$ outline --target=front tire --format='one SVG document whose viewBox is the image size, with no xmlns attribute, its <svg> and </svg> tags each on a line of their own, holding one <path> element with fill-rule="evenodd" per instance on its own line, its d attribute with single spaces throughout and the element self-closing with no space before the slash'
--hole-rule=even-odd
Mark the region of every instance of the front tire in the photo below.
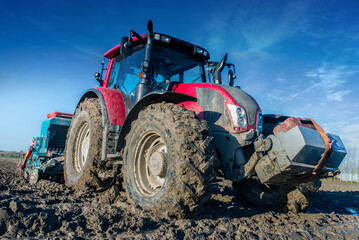
<svg viewBox="0 0 359 240">
<path fill-rule="evenodd" d="M 214 177 L 213 165 L 214 155 L 213 138 L 205 121 L 198 120 L 193 112 L 187 111 L 184 107 L 169 103 L 152 104 L 139 113 L 138 119 L 133 122 L 130 131 L 126 137 L 126 144 L 124 154 L 124 162 L 123 171 L 124 185 L 130 201 L 146 210 L 150 210 L 157 214 L 165 214 L 178 217 L 186 217 L 195 215 L 211 197 L 211 182 Z"/>
</svg>

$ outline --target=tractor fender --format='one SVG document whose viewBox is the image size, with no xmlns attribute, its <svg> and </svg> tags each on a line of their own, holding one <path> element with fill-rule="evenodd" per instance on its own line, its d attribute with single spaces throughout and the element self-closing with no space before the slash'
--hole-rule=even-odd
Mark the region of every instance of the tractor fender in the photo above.
<svg viewBox="0 0 359 240">
<path fill-rule="evenodd" d="M 108 152 L 109 139 L 107 138 L 110 136 L 118 142 L 118 137 L 122 126 L 126 116 L 125 108 L 122 95 L 118 90 L 99 87 L 97 87 L 88 90 L 84 93 L 78 103 L 76 108 L 87 98 L 98 98 L 101 106 L 103 127 L 104 127 L 103 135 L 102 148 L 101 160 L 107 160 L 107 154 L 113 154 L 113 152 Z"/>
<path fill-rule="evenodd" d="M 104 126 L 108 124 L 122 126 L 126 117 L 126 113 L 125 109 L 124 100 L 122 94 L 118 90 L 100 87 L 96 87 L 88 90 L 83 94 L 80 100 L 77 105 L 78 108 L 79 104 L 87 98 L 98 98 L 100 102 L 103 118 L 103 122 Z"/>
<path fill-rule="evenodd" d="M 156 91 L 150 93 L 146 95 L 137 102 L 130 111 L 127 116 L 124 122 L 120 132 L 119 141 L 117 146 L 117 150 L 119 153 L 125 145 L 125 137 L 130 130 L 131 124 L 138 116 L 139 112 L 145 108 L 152 104 L 164 102 L 177 104 L 188 101 L 197 102 L 197 98 L 186 94 L 167 91 Z"/>
</svg>

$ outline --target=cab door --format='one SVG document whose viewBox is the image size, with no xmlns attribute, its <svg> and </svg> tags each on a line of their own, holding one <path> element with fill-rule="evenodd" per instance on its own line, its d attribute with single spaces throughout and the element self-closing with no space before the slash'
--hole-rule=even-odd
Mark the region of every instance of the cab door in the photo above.
<svg viewBox="0 0 359 240">
<path fill-rule="evenodd" d="M 125 58 L 121 56 L 114 58 L 110 75 L 108 83 L 108 88 L 115 89 L 119 91 L 123 97 L 126 111 L 126 116 L 130 110 L 131 110 L 135 103 L 135 88 L 141 79 L 138 75 L 141 71 L 141 62 L 143 61 L 145 52 L 143 47 L 142 49 L 136 51 L 131 55 Z"/>
</svg>

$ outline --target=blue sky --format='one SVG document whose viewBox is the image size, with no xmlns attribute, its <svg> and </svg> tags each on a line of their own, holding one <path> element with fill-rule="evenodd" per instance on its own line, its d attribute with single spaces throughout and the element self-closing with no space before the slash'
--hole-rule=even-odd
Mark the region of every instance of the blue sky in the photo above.
<svg viewBox="0 0 359 240">
<path fill-rule="evenodd" d="M 359 146 L 359 24 L 359 1 L 249 1 L 175 1 L 14 1 L 2 0 L 0 12 L 0 102 L 2 111 L 0 116 L 0 150 L 26 150 L 32 137 L 39 135 L 41 123 L 51 111 L 73 112 L 80 97 L 85 90 L 98 85 L 92 74 L 101 69 L 99 64 L 104 53 L 119 43 L 122 36 L 128 35 L 128 30 L 133 29 L 140 33 L 145 33 L 147 20 L 152 18 L 155 31 L 162 32 L 204 47 L 211 53 L 212 60 L 219 60 L 225 53 L 229 53 L 229 61 L 236 65 L 237 73 L 236 83 L 255 98 L 264 112 L 314 118 L 326 131 L 339 135 L 347 146 Z"/>
</svg>

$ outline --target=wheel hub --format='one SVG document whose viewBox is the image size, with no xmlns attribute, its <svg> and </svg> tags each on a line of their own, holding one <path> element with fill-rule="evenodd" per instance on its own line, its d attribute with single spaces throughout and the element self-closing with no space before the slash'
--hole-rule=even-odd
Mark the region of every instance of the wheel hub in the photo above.
<svg viewBox="0 0 359 240">
<path fill-rule="evenodd" d="M 167 156 L 166 154 L 162 152 L 156 151 L 150 156 L 149 161 L 149 169 L 152 174 L 156 176 L 163 177 L 165 176 L 165 172 L 167 168 Z"/>
<path fill-rule="evenodd" d="M 74 170 L 78 173 L 80 173 L 84 168 L 86 164 L 88 158 L 90 145 L 90 128 L 88 123 L 87 122 L 83 122 L 80 126 L 78 131 L 77 132 L 74 149 L 75 150 L 74 155 L 74 163 L 73 161 Z"/>
<path fill-rule="evenodd" d="M 161 136 L 157 132 L 153 131 L 149 131 L 144 134 L 138 142 L 135 152 L 134 163 L 134 180 L 137 186 L 139 191 L 145 196 L 150 197 L 155 196 L 161 189 L 164 186 L 165 182 L 168 165 L 168 157 L 167 148 Z"/>
</svg>

